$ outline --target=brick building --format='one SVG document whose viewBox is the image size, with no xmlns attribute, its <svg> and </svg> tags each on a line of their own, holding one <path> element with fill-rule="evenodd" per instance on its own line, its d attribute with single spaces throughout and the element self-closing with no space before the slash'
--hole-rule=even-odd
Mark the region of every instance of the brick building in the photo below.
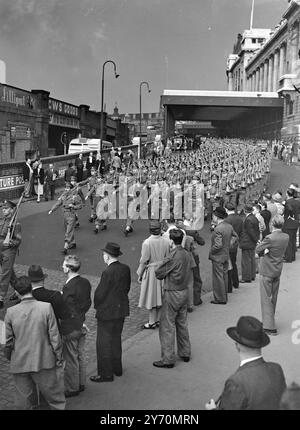
<svg viewBox="0 0 300 430">
<path fill-rule="evenodd" d="M 28 91 L 8 85 L 0 82 L 0 163 L 14 162 L 24 160 L 27 154 L 32 157 L 39 156 L 43 157 L 67 154 L 69 142 L 80 134 L 84 137 L 96 138 L 100 136 L 101 113 L 90 110 L 88 105 L 77 106 L 51 97 L 49 92 L 44 90 L 34 90 Z M 110 117 L 104 111 L 104 140 L 108 140 L 116 146 L 129 145 L 129 128 L 123 123 L 120 118 L 114 119 Z"/>
</svg>

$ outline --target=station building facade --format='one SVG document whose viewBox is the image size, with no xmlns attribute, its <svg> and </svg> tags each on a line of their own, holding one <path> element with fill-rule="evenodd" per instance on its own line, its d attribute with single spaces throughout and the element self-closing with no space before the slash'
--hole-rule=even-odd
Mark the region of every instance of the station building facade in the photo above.
<svg viewBox="0 0 300 430">
<path fill-rule="evenodd" d="M 264 92 L 277 92 L 284 100 L 282 119 L 280 128 L 278 118 L 272 118 L 269 122 L 269 131 L 267 126 L 264 130 L 267 135 L 273 128 L 273 138 L 280 138 L 300 142 L 300 0 L 287 1 L 287 8 L 280 21 L 274 29 L 255 29 L 245 30 L 243 34 L 238 35 L 238 40 L 234 46 L 233 53 L 229 55 L 227 63 L 227 75 L 228 91 L 247 91 L 259 93 Z M 260 118 L 261 122 L 268 125 L 264 118 Z M 251 124 L 254 134 L 256 125 L 252 123 Z M 276 122 L 277 126 L 273 127 Z"/>
</svg>

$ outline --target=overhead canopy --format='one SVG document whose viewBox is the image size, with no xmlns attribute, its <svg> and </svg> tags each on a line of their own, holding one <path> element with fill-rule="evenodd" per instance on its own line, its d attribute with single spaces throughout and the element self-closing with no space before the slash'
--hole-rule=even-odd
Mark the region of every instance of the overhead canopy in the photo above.
<svg viewBox="0 0 300 430">
<path fill-rule="evenodd" d="M 264 108 L 283 108 L 283 99 L 279 97 L 276 92 L 248 92 L 226 91 L 198 91 L 176 90 L 164 90 L 161 100 L 161 105 L 165 106 L 171 114 L 174 120 L 189 121 L 187 120 L 198 121 L 232 121 L 249 112 Z"/>
</svg>

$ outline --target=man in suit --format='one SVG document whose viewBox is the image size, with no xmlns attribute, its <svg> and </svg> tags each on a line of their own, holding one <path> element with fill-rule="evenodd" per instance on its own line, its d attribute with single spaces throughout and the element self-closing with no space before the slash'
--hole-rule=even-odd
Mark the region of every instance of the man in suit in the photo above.
<svg viewBox="0 0 300 430">
<path fill-rule="evenodd" d="M 24 186 L 24 197 L 28 198 L 31 197 L 31 193 L 33 182 L 33 169 L 31 165 L 31 160 L 29 156 L 28 158 L 27 156 L 25 165 L 23 167 L 23 177 L 25 185 Z"/>
<path fill-rule="evenodd" d="M 63 354 L 66 361 L 64 379 L 65 377 L 65 397 L 71 397 L 76 396 L 85 389 L 86 371 L 85 344 L 85 340 L 87 332 L 87 328 L 84 324 L 85 316 L 91 305 L 91 283 L 85 278 L 81 277 L 78 273 L 81 265 L 79 258 L 75 255 L 70 255 L 65 257 L 62 267 L 67 279 L 62 291 L 63 293 L 63 300 L 68 310 L 67 318 L 61 319 L 61 331 L 63 338 Z"/>
<path fill-rule="evenodd" d="M 41 266 L 37 265 L 31 265 L 28 270 L 28 276 L 32 284 L 32 294 L 35 299 L 39 301 L 46 302 L 51 304 L 57 321 L 58 327 L 60 330 L 60 320 L 64 319 L 69 317 L 68 308 L 64 302 L 63 297 L 60 291 L 56 290 L 49 290 L 44 287 L 44 280 L 48 275 L 43 273 Z"/>
<path fill-rule="evenodd" d="M 83 170 L 84 166 L 83 161 L 83 155 L 81 152 L 76 159 L 75 161 L 75 165 L 77 172 L 77 181 L 80 182 L 83 180 Z"/>
<path fill-rule="evenodd" d="M 104 262 L 108 267 L 103 271 L 100 282 L 94 294 L 94 306 L 96 310 L 97 326 L 97 338 L 96 342 L 97 358 L 97 366 L 98 374 L 90 377 L 90 380 L 97 383 L 113 381 L 114 375 L 118 376 L 122 376 L 123 371 L 122 364 L 122 347 L 121 338 L 125 317 L 129 315 L 129 304 L 128 295 L 131 283 L 131 277 L 130 268 L 126 265 L 119 262 L 119 257 L 122 253 L 118 244 L 110 242 L 102 249 Z"/>
<path fill-rule="evenodd" d="M 73 168 L 73 164 L 71 161 L 68 165 L 68 167 L 65 171 L 64 177 L 65 181 L 65 182 L 69 182 L 71 181 L 71 177 L 75 175 L 75 169 Z"/>
<path fill-rule="evenodd" d="M 284 256 L 289 240 L 289 235 L 283 232 L 282 229 L 284 222 L 284 218 L 277 214 L 272 221 L 272 233 L 265 237 L 261 243 L 257 245 L 256 250 L 258 255 L 262 256 L 259 270 L 260 278 L 260 293 L 261 301 L 262 321 L 264 329 L 268 334 L 275 335 L 278 333 L 275 324 L 275 312 L 280 281 L 280 277 L 282 270 Z"/>
<path fill-rule="evenodd" d="M 212 262 L 212 275 L 213 293 L 214 299 L 210 302 L 213 304 L 227 304 L 228 280 L 228 272 L 229 252 L 231 240 L 232 237 L 238 238 L 237 234 L 229 223 L 225 223 L 224 221 L 227 216 L 226 210 L 222 207 L 217 207 L 213 213 L 213 221 L 216 226 L 212 234 L 211 243 L 211 248 L 209 254 L 209 258 Z"/>
<path fill-rule="evenodd" d="M 239 281 L 237 264 L 236 263 L 238 247 L 238 242 L 235 247 L 230 248 L 229 252 L 232 268 L 231 270 L 228 270 L 228 292 L 231 293 L 232 291 L 232 287 L 237 288 L 239 287 Z M 231 224 L 234 230 L 240 239 L 243 226 L 243 221 L 240 215 L 235 212 L 235 206 L 229 202 L 225 205 L 225 209 L 227 213 L 227 218 L 225 218 L 225 222 Z"/>
<path fill-rule="evenodd" d="M 262 323 L 252 316 L 242 316 L 239 319 L 236 327 L 230 327 L 226 330 L 229 337 L 234 340 L 240 359 L 240 366 L 236 372 L 227 379 L 223 392 L 216 403 L 212 398 L 205 406 L 207 410 L 217 409 L 222 410 L 278 410 L 279 408 L 281 397 L 286 387 L 285 377 L 282 369 L 279 364 L 271 362 L 267 362 L 263 359 L 261 349 L 270 343 L 270 339 L 264 331 Z"/>
<path fill-rule="evenodd" d="M 48 168 L 45 173 L 45 200 L 48 201 L 49 192 L 51 200 L 54 200 L 55 194 L 55 182 L 57 178 L 58 180 L 59 175 L 58 171 L 54 167 L 53 163 L 50 163 Z"/>
<path fill-rule="evenodd" d="M 173 368 L 176 360 L 175 353 L 175 334 L 177 341 L 178 356 L 185 362 L 189 362 L 191 353 L 191 347 L 189 337 L 187 321 L 188 293 L 188 283 L 191 272 L 192 261 L 189 252 L 182 247 L 182 243 L 184 236 L 183 231 L 178 229 L 171 229 L 169 236 L 173 248 L 169 256 L 165 258 L 155 271 L 156 278 L 160 280 L 164 279 L 162 306 L 159 329 L 159 335 L 161 346 L 161 360 L 153 362 L 153 366 L 161 368 Z"/>
<path fill-rule="evenodd" d="M 255 248 L 259 239 L 260 234 L 259 229 L 259 223 L 256 217 L 252 214 L 253 208 L 250 204 L 245 204 L 244 211 L 246 216 L 243 222 L 243 228 L 241 233 L 239 246 L 242 251 L 242 259 L 241 263 L 242 275 L 241 283 L 251 283 L 252 280 L 255 280 L 256 274 Z"/>
<path fill-rule="evenodd" d="M 98 152 L 95 164 L 96 171 L 102 176 L 104 174 L 105 168 L 105 162 L 103 158 L 102 157 L 100 152 Z"/>
<path fill-rule="evenodd" d="M 32 295 L 32 286 L 29 277 L 23 276 L 16 281 L 15 290 L 22 302 L 7 309 L 5 318 L 6 336 L 5 356 L 10 362 L 10 369 L 16 389 L 16 408 L 21 409 L 30 409 L 34 406 L 35 390 L 36 385 L 51 409 L 61 410 L 65 409 L 65 403 L 63 373 L 57 370 L 63 368 L 62 344 L 52 305 L 35 300 Z"/>
<path fill-rule="evenodd" d="M 90 177 L 91 175 L 91 168 L 94 167 L 95 167 L 96 161 L 96 159 L 92 152 L 91 151 L 88 157 L 86 162 L 87 176 Z"/>
</svg>

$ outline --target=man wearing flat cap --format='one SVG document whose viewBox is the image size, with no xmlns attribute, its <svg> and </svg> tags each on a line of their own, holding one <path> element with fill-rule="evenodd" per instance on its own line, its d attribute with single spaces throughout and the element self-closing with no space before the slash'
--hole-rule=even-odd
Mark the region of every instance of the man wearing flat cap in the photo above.
<svg viewBox="0 0 300 430">
<path fill-rule="evenodd" d="M 3 213 L 3 217 L 0 221 L 0 262 L 1 266 L 0 283 L 0 310 L 4 305 L 4 299 L 8 290 L 9 282 L 13 288 L 17 279 L 13 268 L 18 249 L 21 242 L 21 225 L 17 221 L 12 235 L 10 235 L 9 240 L 6 240 L 9 229 L 10 223 L 14 214 L 16 205 L 7 199 L 3 204 L 2 209 Z"/>
<path fill-rule="evenodd" d="M 213 293 L 214 299 L 210 302 L 213 304 L 227 304 L 228 280 L 229 255 L 231 239 L 238 241 L 238 236 L 231 224 L 224 222 L 224 221 L 227 216 L 226 210 L 222 207 L 217 207 L 213 213 L 213 221 L 216 226 L 212 234 L 211 241 L 211 248 L 209 254 L 209 258 L 212 262 L 212 275 Z"/>
<path fill-rule="evenodd" d="M 122 349 L 121 338 L 125 317 L 129 315 L 129 304 L 128 295 L 131 283 L 131 277 L 130 268 L 126 265 L 119 262 L 119 257 L 122 253 L 118 244 L 109 241 L 102 250 L 104 262 L 108 267 L 103 271 L 100 282 L 95 291 L 94 298 L 94 306 L 96 310 L 97 326 L 97 337 L 96 341 L 97 361 L 97 375 L 90 377 L 90 381 L 98 383 L 113 381 L 114 376 L 122 376 L 123 371 L 122 364 Z"/>
<path fill-rule="evenodd" d="M 286 383 L 283 371 L 279 364 L 272 362 L 267 362 L 263 359 L 261 349 L 269 344 L 270 340 L 269 336 L 265 333 L 261 322 L 252 316 L 242 316 L 239 319 L 236 327 L 229 327 L 226 331 L 229 337 L 234 340 L 240 359 L 240 365 L 237 371 L 231 376 L 227 380 L 223 391 L 216 403 L 212 398 L 204 407 L 208 410 L 216 409 L 223 410 L 279 410 L 280 402 L 283 393 L 286 388 Z"/>
</svg>

